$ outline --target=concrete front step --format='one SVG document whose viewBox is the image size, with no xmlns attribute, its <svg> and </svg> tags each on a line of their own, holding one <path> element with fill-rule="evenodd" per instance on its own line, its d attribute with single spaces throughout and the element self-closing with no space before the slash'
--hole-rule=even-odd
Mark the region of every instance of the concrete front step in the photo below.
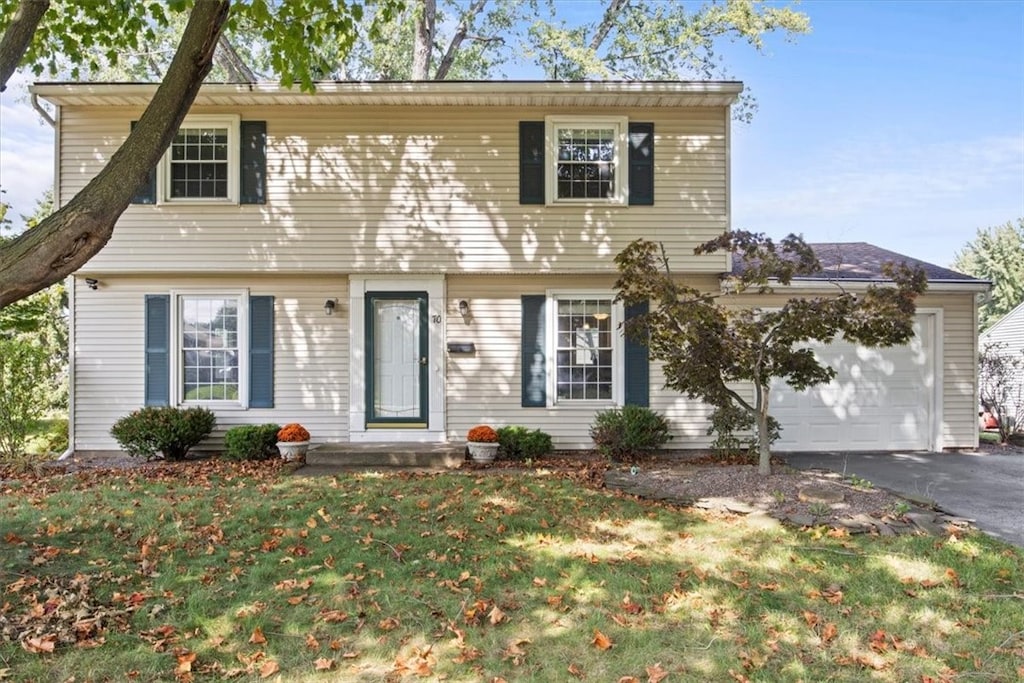
<svg viewBox="0 0 1024 683">
<path fill-rule="evenodd" d="M 379 443 L 357 444 L 329 443 L 310 448 L 306 456 L 306 465 L 312 467 L 365 468 L 422 468 L 439 469 L 459 467 L 465 460 L 465 445 L 418 443 Z"/>
</svg>

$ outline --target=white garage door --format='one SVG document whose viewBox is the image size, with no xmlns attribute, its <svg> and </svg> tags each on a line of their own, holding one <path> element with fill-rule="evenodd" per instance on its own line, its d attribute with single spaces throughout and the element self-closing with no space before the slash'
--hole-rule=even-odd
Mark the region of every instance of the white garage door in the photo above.
<svg viewBox="0 0 1024 683">
<path fill-rule="evenodd" d="M 835 451 L 896 450 L 922 450 L 930 448 L 934 412 L 935 376 L 934 316 L 919 316 L 915 327 L 916 337 L 907 346 L 879 349 L 869 349 L 841 341 L 815 349 L 819 359 L 837 371 L 837 376 L 829 383 L 798 392 L 781 382 L 772 385 L 771 413 L 783 426 L 782 436 L 772 448 L 782 451 L 828 450 Z"/>
</svg>

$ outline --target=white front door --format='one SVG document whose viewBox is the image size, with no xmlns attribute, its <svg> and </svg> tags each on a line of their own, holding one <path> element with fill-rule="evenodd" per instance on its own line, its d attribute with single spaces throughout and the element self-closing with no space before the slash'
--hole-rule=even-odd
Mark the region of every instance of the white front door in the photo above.
<svg viewBox="0 0 1024 683">
<path fill-rule="evenodd" d="M 423 292 L 367 292 L 366 299 L 367 338 L 367 405 L 366 423 L 368 428 L 427 428 L 427 392 L 429 352 L 427 341 L 427 294 Z"/>
</svg>

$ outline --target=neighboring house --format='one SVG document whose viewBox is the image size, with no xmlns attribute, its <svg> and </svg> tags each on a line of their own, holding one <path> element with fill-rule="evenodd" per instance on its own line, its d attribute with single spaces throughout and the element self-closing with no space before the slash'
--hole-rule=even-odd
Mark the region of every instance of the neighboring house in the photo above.
<svg viewBox="0 0 1024 683">
<path fill-rule="evenodd" d="M 1005 315 L 979 336 L 979 348 L 983 351 L 988 345 L 998 349 L 999 354 L 1019 359 L 1024 363 L 1024 316 L 1024 301 Z M 1019 373 L 1015 381 L 1009 385 L 1010 396 L 1024 396 L 1024 373 Z M 1017 427 L 1021 429 L 1021 419 L 1024 415 L 1015 415 L 1011 414 L 1016 420 Z M 1013 410 L 1015 406 L 1011 405 L 1008 409 Z"/>
<path fill-rule="evenodd" d="M 676 274 L 712 292 L 732 262 L 728 254 L 694 255 L 694 247 L 730 228 L 730 107 L 743 87 L 733 82 L 322 83 L 312 95 L 269 85 L 205 85 L 161 165 L 120 220 L 109 244 L 72 279 L 71 439 L 78 452 L 117 449 L 108 429 L 117 418 L 144 405 L 209 405 L 218 415 L 216 441 L 230 425 L 300 421 L 318 442 L 461 442 L 473 424 L 520 424 L 543 429 L 563 448 L 590 446 L 589 427 L 597 411 L 628 403 L 647 405 L 669 416 L 678 449 L 707 447 L 707 406 L 663 388 L 660 366 L 618 332 L 628 312 L 614 302 L 615 254 L 638 236 L 664 242 Z M 787 447 L 847 449 L 958 448 L 976 445 L 975 296 L 985 284 L 941 269 L 921 302 L 920 337 L 906 349 L 869 351 L 838 346 L 825 352 L 841 371 L 834 388 L 815 390 L 800 398 L 777 392 Z M 156 90 L 155 84 L 37 84 L 32 91 L 57 107 L 57 203 L 62 206 L 110 159 Z M 847 278 L 849 288 L 863 287 L 877 278 L 879 250 L 863 246 L 850 263 L 868 268 Z M 807 291 L 831 286 L 812 279 L 789 287 Z"/>
</svg>

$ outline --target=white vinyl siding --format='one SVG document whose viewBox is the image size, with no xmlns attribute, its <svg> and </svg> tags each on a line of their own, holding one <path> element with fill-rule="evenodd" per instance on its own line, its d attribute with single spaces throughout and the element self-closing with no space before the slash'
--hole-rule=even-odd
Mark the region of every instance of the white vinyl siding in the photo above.
<svg viewBox="0 0 1024 683">
<path fill-rule="evenodd" d="M 263 205 L 133 205 L 122 215 L 111 241 L 89 264 L 89 271 L 130 273 L 181 272 L 336 273 L 340 267 L 354 273 L 614 273 L 613 256 L 638 236 L 665 242 L 676 271 L 721 272 L 726 266 L 725 255 L 695 256 L 692 248 L 727 229 L 727 110 L 693 108 L 604 110 L 489 107 L 467 108 L 440 107 L 424 117 L 422 107 L 301 107 L 193 108 L 196 115 L 236 114 L 243 120 L 267 121 L 267 203 Z M 655 124 L 655 205 L 532 206 L 519 204 L 518 123 L 524 120 L 542 120 L 549 115 L 612 114 Z M 60 203 L 65 203 L 99 170 L 122 142 L 140 111 L 66 106 L 61 109 L 61 152 Z"/>
<path fill-rule="evenodd" d="M 552 277 L 506 277 L 466 276 L 449 278 L 447 283 L 446 332 L 448 342 L 473 342 L 476 350 L 473 354 L 449 353 L 447 359 L 448 439 L 461 442 L 471 426 L 483 423 L 499 426 L 516 424 L 541 429 L 551 434 L 556 448 L 593 448 L 589 429 L 596 413 L 613 406 L 600 402 L 564 402 L 543 408 L 521 406 L 521 294 L 542 295 L 553 289 L 560 291 L 610 291 L 615 278 L 604 276 Z M 692 416 L 703 414 L 703 405 L 678 394 L 662 392 L 659 379 L 651 379 L 652 407 L 678 418 L 673 425 L 674 440 L 667 445 L 671 448 L 691 448 L 704 446 L 703 423 L 695 425 Z M 467 300 L 471 313 L 465 318 L 458 313 L 459 300 Z M 549 355 L 547 362 L 549 371 L 553 370 L 554 359 Z M 653 374 L 657 365 L 652 363 Z"/>
<path fill-rule="evenodd" d="M 348 315 L 325 316 L 323 307 L 326 296 L 347 300 L 347 281 L 339 276 L 260 278 L 258 282 L 212 277 L 127 277 L 103 276 L 101 289 L 90 291 L 80 279 L 75 278 L 75 383 L 73 388 L 75 448 L 79 451 L 116 450 L 118 446 L 109 434 L 110 426 L 120 417 L 143 406 L 144 352 L 144 298 L 146 294 L 165 294 L 175 290 L 204 288 L 210 290 L 250 288 L 250 295 L 274 295 L 275 408 L 265 409 L 210 405 L 217 417 L 217 430 L 203 448 L 218 447 L 225 430 L 239 424 L 300 422 L 310 430 L 316 443 L 348 440 Z"/>
</svg>

